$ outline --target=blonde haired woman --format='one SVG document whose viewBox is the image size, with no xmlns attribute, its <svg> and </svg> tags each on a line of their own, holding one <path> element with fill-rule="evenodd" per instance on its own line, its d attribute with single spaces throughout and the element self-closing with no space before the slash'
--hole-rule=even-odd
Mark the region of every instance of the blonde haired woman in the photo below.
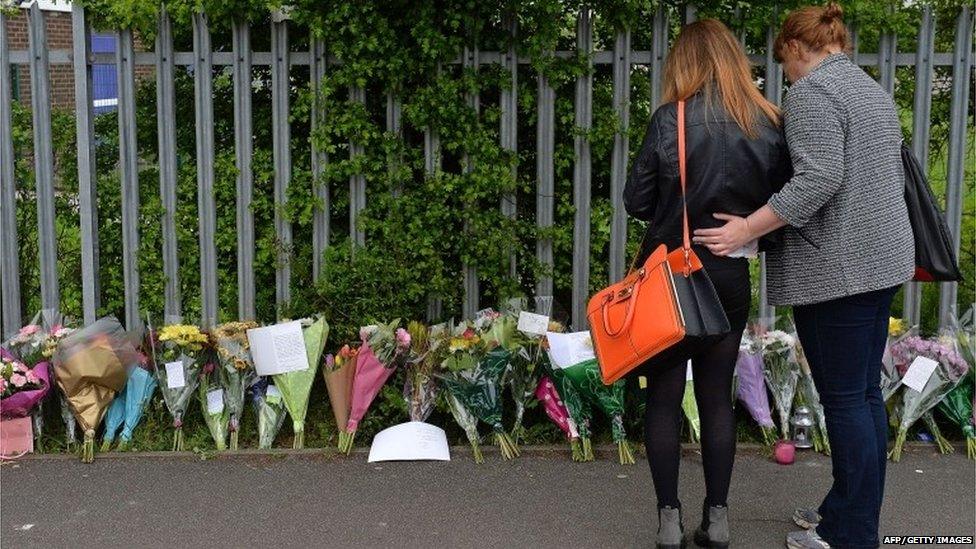
<svg viewBox="0 0 976 549">
<path fill-rule="evenodd" d="M 790 176 L 789 158 L 776 107 L 765 100 L 754 84 L 746 54 L 731 32 L 718 20 L 702 20 L 684 27 L 669 56 L 664 73 L 664 103 L 653 115 L 624 191 L 624 202 L 630 216 L 649 222 L 638 262 L 662 243 L 673 249 L 682 245 L 682 191 L 679 177 L 677 139 L 679 102 L 683 103 L 686 136 L 687 204 L 691 229 L 720 227 L 723 221 L 712 216 L 713 211 L 746 216 L 765 204 Z M 731 397 L 732 377 L 740 341 L 749 311 L 751 294 L 748 261 L 742 256 L 755 252 L 755 242 L 734 257 L 718 257 L 699 245 L 694 247 L 716 289 L 733 330 L 715 345 L 700 349 L 692 359 L 695 393 L 701 420 L 701 442 L 706 491 L 701 524 L 694 534 L 695 543 L 704 547 L 729 547 L 727 498 L 735 451 L 735 428 Z M 657 498 L 659 524 L 656 547 L 670 549 L 685 546 L 677 482 L 680 453 L 681 404 L 686 377 L 686 362 L 676 361 L 649 369 L 644 439 Z"/>
</svg>

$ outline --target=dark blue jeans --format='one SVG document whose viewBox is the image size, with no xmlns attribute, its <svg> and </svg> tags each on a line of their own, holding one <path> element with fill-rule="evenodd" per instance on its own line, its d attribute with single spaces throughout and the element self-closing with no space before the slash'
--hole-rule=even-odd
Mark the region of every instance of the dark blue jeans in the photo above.
<svg viewBox="0 0 976 549">
<path fill-rule="evenodd" d="M 888 426 L 886 412 L 880 389 L 881 363 L 887 336 L 891 303 L 897 287 L 844 297 L 823 303 L 794 307 L 794 317 L 799 338 L 809 362 L 812 374 L 825 412 L 828 436 L 832 452 L 833 484 L 819 508 L 822 520 L 817 529 L 818 534 L 833 547 L 857 548 L 878 546 L 879 515 L 883 499 L 887 453 Z"/>
</svg>

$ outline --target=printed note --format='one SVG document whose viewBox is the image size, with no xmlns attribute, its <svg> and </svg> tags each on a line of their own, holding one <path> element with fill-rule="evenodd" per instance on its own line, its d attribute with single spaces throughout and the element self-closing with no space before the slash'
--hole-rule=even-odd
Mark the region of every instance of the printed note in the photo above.
<svg viewBox="0 0 976 549">
<path fill-rule="evenodd" d="M 184 366 L 182 361 L 173 361 L 165 364 L 165 367 L 167 379 L 167 387 L 170 389 L 176 389 L 185 387 L 186 383 L 185 379 Z"/>
</svg>

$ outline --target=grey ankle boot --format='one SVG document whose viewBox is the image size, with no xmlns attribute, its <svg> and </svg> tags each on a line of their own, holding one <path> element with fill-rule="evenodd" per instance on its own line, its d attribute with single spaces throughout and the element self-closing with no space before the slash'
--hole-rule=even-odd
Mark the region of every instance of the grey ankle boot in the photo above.
<svg viewBox="0 0 976 549">
<path fill-rule="evenodd" d="M 685 545 L 680 508 L 666 507 L 659 508 L 659 526 L 657 536 L 657 549 L 682 549 Z"/>
<path fill-rule="evenodd" d="M 694 538 L 695 544 L 701 547 L 725 549 L 729 547 L 730 537 L 728 521 L 728 510 L 726 506 L 710 506 L 706 504 L 703 507 L 703 515 L 702 522 L 699 528 L 695 530 Z"/>
</svg>

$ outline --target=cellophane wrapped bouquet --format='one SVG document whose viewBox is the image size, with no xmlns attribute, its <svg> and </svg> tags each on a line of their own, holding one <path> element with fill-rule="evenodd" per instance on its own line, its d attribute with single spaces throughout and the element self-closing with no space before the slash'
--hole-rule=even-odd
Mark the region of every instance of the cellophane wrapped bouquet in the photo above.
<svg viewBox="0 0 976 549">
<path fill-rule="evenodd" d="M 973 331 L 974 327 L 973 320 L 974 310 L 970 309 L 962 318 L 957 320 L 950 328 L 947 335 L 956 340 L 956 348 L 969 367 L 968 372 L 938 405 L 938 409 L 959 428 L 966 440 L 967 456 L 971 459 L 976 459 L 976 417 L 974 417 L 974 369 L 976 365 L 973 358 L 976 353 L 976 338 Z"/>
<path fill-rule="evenodd" d="M 158 384 L 165 403 L 173 419 L 174 437 L 172 447 L 173 451 L 184 451 L 184 442 L 182 423 L 190 400 L 197 388 L 200 380 L 200 373 L 204 360 L 204 351 L 209 339 L 196 325 L 183 324 L 174 318 L 157 332 L 150 331 L 150 341 Z"/>
<path fill-rule="evenodd" d="M 766 382 L 773 396 L 773 400 L 779 415 L 781 432 L 781 437 L 787 440 L 790 436 L 790 417 L 794 398 L 800 374 L 800 369 L 795 357 L 795 340 L 790 334 L 779 330 L 771 330 L 762 334 L 759 339 L 763 354 L 763 371 Z"/>
<path fill-rule="evenodd" d="M 211 334 L 219 368 L 219 379 L 224 392 L 225 405 L 228 411 L 229 449 L 238 450 L 240 423 L 244 408 L 246 391 L 254 382 L 257 376 L 250 352 L 247 330 L 258 327 L 258 323 L 251 321 L 225 323 L 217 326 Z"/>
<path fill-rule="evenodd" d="M 435 407 L 438 389 L 434 372 L 439 365 L 438 358 L 440 349 L 446 341 L 444 337 L 431 337 L 432 329 L 419 322 L 413 321 L 407 325 L 407 331 L 410 336 L 410 348 L 404 364 L 406 375 L 403 392 L 404 398 L 407 404 L 410 421 L 424 422 L 428 419 Z"/>
</svg>

